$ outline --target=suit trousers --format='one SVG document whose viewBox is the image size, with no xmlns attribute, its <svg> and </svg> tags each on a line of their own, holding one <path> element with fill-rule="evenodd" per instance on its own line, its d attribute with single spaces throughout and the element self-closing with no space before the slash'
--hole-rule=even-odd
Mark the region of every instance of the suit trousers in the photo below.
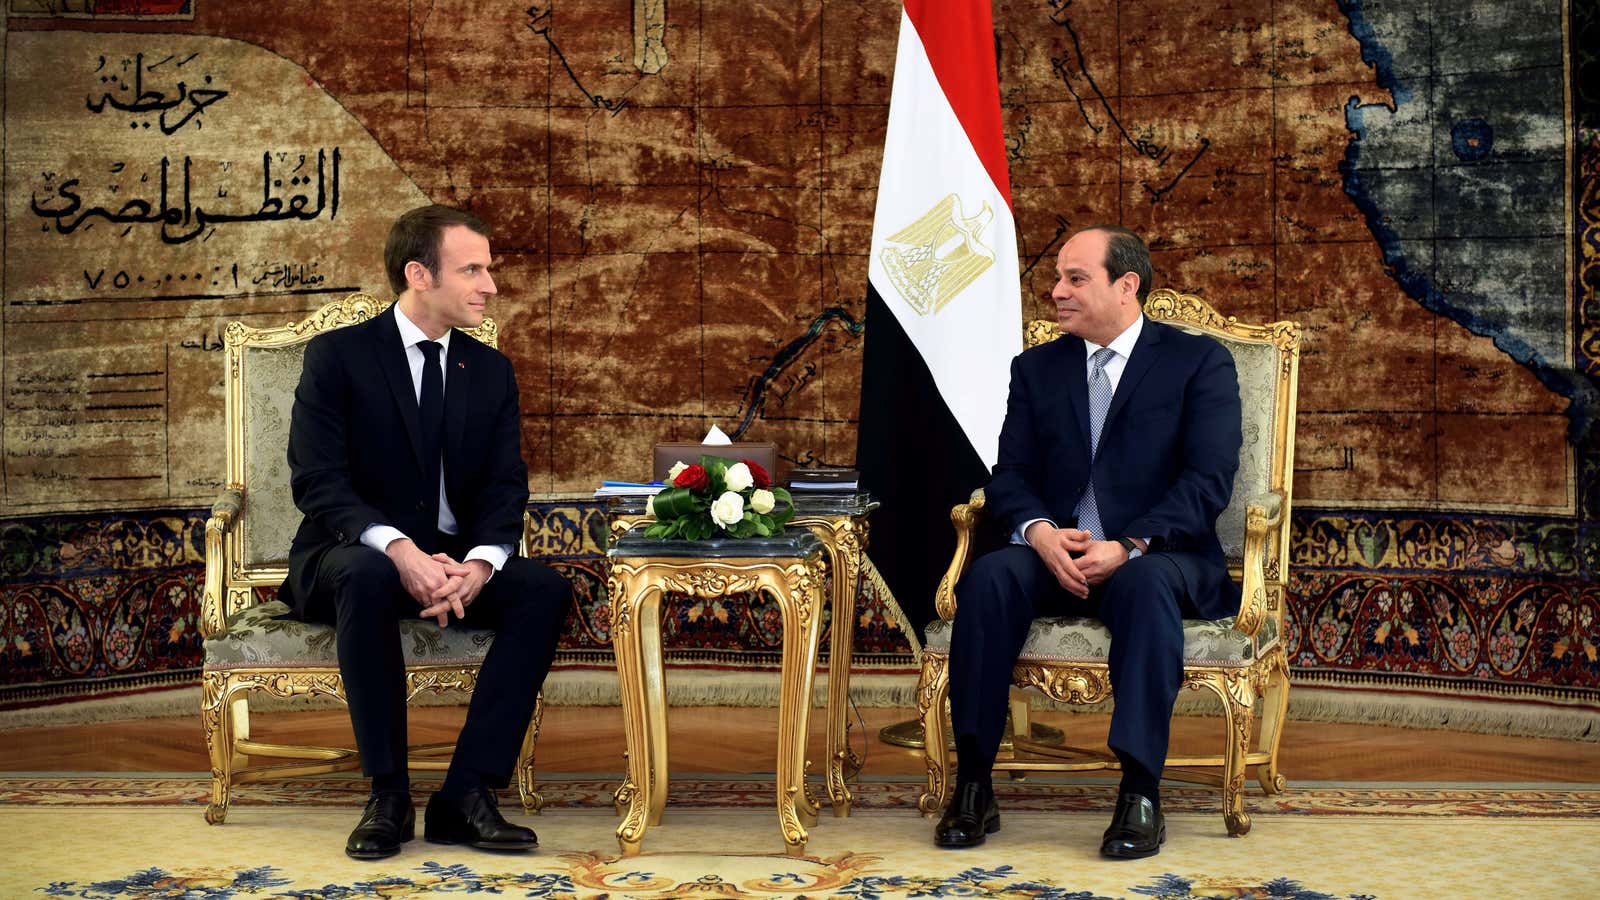
<svg viewBox="0 0 1600 900">
<path fill-rule="evenodd" d="M 507 786 L 543 680 L 551 665 L 572 596 L 569 583 L 547 566 L 514 555 L 484 586 L 466 610 L 465 619 L 450 621 L 449 626 L 493 630 L 496 634 L 482 665 L 451 764 L 468 766 L 493 788 Z M 337 655 L 363 770 L 369 777 L 401 772 L 407 769 L 406 686 L 399 622 L 419 615 L 421 607 L 402 587 L 397 568 L 385 554 L 359 543 L 331 548 L 321 558 L 305 618 L 335 626 Z M 451 536 L 441 535 L 440 545 L 448 547 Z"/>
<path fill-rule="evenodd" d="M 958 609 L 953 625 L 949 660 L 952 724 L 962 756 L 958 760 L 960 777 L 987 779 L 995 763 L 1007 713 L 1012 669 L 1024 645 L 1033 618 L 1082 615 L 1100 618 L 1112 635 L 1108 663 L 1115 700 L 1108 743 L 1111 749 L 1130 756 L 1158 777 L 1164 767 L 1170 732 L 1171 711 L 1182 682 L 1183 646 L 1182 619 L 1200 615 L 1171 553 L 1151 553 L 1129 560 L 1084 600 L 1063 589 L 1031 546 L 1011 545 L 980 557 L 957 584 Z"/>
</svg>

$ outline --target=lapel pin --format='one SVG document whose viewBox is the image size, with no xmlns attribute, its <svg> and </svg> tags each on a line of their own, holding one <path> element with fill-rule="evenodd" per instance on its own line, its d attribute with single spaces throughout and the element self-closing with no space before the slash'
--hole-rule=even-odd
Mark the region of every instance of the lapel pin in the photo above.
<svg viewBox="0 0 1600 900">
<path fill-rule="evenodd" d="M 459 369 L 464 369 L 465 367 L 464 362 L 458 362 L 457 364 Z"/>
</svg>

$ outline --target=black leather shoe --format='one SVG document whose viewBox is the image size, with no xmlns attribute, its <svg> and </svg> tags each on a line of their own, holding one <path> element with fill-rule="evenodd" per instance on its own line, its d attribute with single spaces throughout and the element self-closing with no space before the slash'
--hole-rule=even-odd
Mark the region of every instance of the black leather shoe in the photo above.
<svg viewBox="0 0 1600 900">
<path fill-rule="evenodd" d="M 537 836 L 533 830 L 507 822 L 500 813 L 494 793 L 487 789 L 477 789 L 455 797 L 449 797 L 437 792 L 430 797 L 425 816 L 425 837 L 429 842 L 449 844 L 465 844 L 482 849 L 497 850 L 525 850 L 537 847 Z"/>
<path fill-rule="evenodd" d="M 398 853 L 402 843 L 413 839 L 415 816 L 409 793 L 387 792 L 370 796 L 359 823 L 349 836 L 345 850 L 348 856 L 359 859 L 382 859 Z"/>
<path fill-rule="evenodd" d="M 963 848 L 984 844 L 987 835 L 1000 831 L 999 812 L 992 786 L 976 782 L 957 783 L 954 796 L 935 829 L 935 844 L 944 848 Z"/>
<path fill-rule="evenodd" d="M 1100 852 L 1102 856 L 1119 859 L 1136 859 L 1156 855 L 1165 839 L 1164 817 L 1157 813 L 1151 801 L 1140 795 L 1128 793 L 1120 796 L 1110 825 L 1104 834 Z"/>
</svg>

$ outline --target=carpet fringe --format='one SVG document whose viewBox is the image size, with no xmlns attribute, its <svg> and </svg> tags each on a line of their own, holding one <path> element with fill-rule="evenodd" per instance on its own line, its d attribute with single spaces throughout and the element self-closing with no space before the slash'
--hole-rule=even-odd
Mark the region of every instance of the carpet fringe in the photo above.
<svg viewBox="0 0 1600 900">
<path fill-rule="evenodd" d="M 1600 711 L 1578 706 L 1569 707 L 1467 698 L 1446 700 L 1435 697 L 1388 693 L 1374 690 L 1327 689 L 1308 686 L 1291 688 L 1288 716 L 1291 721 L 1352 722 L 1393 725 L 1406 728 L 1567 739 L 1600 743 Z"/>
<path fill-rule="evenodd" d="M 679 706 L 777 707 L 781 682 L 776 673 L 764 672 L 672 669 L 667 672 L 665 690 L 669 704 Z M 569 670 L 552 672 L 545 685 L 546 701 L 553 705 L 597 706 L 620 705 L 617 677 L 614 672 Z M 857 707 L 910 706 L 914 701 L 915 675 L 855 673 L 850 677 L 850 697 Z M 819 672 L 813 686 L 814 703 L 821 704 L 826 702 L 828 677 Z"/>
<path fill-rule="evenodd" d="M 0 731 L 57 725 L 84 724 L 143 718 L 199 716 L 201 690 L 193 685 L 118 697 L 92 699 L 44 706 L 0 711 Z M 664 683 L 668 703 L 675 706 L 777 707 L 780 683 L 776 673 L 740 671 L 669 670 Z M 617 673 L 599 670 L 557 670 L 551 672 L 545 686 L 545 703 L 557 706 L 620 706 Z M 850 696 L 857 707 L 898 707 L 914 704 L 915 675 L 856 673 L 850 679 Z M 328 696 L 280 698 L 258 693 L 250 694 L 251 711 L 266 712 L 339 708 L 344 704 Z M 467 695 L 423 693 L 411 701 L 412 706 L 465 706 Z M 827 676 L 819 672 L 814 683 L 814 705 L 824 704 L 827 697 Z"/>
</svg>

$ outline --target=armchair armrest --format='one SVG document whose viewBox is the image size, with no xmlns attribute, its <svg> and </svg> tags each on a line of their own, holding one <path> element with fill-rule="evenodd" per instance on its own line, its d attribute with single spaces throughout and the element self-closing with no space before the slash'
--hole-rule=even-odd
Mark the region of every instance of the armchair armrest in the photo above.
<svg viewBox="0 0 1600 900">
<path fill-rule="evenodd" d="M 1285 503 L 1281 493 L 1273 491 L 1254 498 L 1247 504 L 1245 535 L 1242 564 L 1242 593 L 1240 610 L 1235 620 L 1234 629 L 1243 634 L 1254 636 L 1268 612 L 1265 585 L 1266 558 L 1269 534 L 1282 524 L 1282 513 Z"/>
<path fill-rule="evenodd" d="M 1260 508 L 1266 519 L 1265 524 L 1269 527 L 1276 527 L 1280 522 L 1280 517 L 1284 503 L 1283 495 L 1277 491 L 1270 491 L 1251 500 L 1249 507 L 1254 508 Z"/>
<path fill-rule="evenodd" d="M 968 502 L 951 508 L 950 517 L 957 534 L 957 543 L 953 558 L 937 588 L 935 602 L 937 614 L 943 620 L 953 620 L 956 612 L 955 586 L 970 562 L 977 522 L 981 518 L 986 501 L 984 490 L 980 488 L 973 492 Z"/>
<path fill-rule="evenodd" d="M 224 579 L 226 563 L 225 536 L 236 524 L 243 509 L 244 499 L 242 487 L 235 485 L 224 490 L 213 504 L 205 528 L 205 577 L 201 603 L 200 627 L 203 637 L 208 637 L 225 627 L 224 597 Z"/>
</svg>

